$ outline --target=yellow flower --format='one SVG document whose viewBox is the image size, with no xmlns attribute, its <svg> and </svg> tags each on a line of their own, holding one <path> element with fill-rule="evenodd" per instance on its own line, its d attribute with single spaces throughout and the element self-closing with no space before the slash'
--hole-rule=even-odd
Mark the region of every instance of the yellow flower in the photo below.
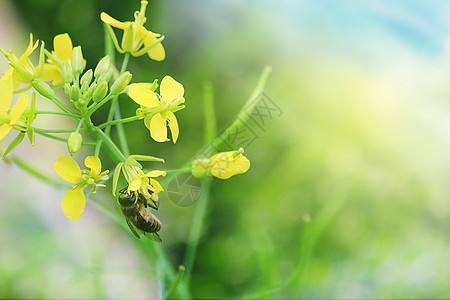
<svg viewBox="0 0 450 300">
<path fill-rule="evenodd" d="M 71 158 L 67 156 L 60 156 L 53 166 L 56 173 L 65 180 L 73 184 L 73 186 L 65 195 L 62 200 L 61 206 L 64 213 L 67 217 L 75 221 L 80 218 L 84 210 L 86 202 L 86 198 L 83 191 L 87 186 L 92 185 L 94 186 L 93 194 L 95 194 L 97 187 L 104 187 L 105 185 L 96 183 L 96 181 L 107 180 L 108 176 L 109 170 L 101 172 L 101 160 L 96 156 L 90 156 L 86 157 L 85 162 L 86 167 L 90 168 L 90 170 L 81 170 L 77 163 Z"/>
<path fill-rule="evenodd" d="M 145 83 L 130 84 L 128 92 L 129 97 L 137 103 L 141 105 L 141 108 L 137 114 L 139 116 L 144 117 L 144 124 L 150 131 L 151 137 L 158 142 L 165 142 L 167 139 L 167 126 L 171 129 L 173 143 L 176 143 L 179 133 L 179 127 L 174 112 L 184 108 L 181 104 L 185 102 L 184 95 L 184 87 L 170 76 L 165 76 L 161 82 L 159 95 L 151 90 L 149 85 Z"/>
<path fill-rule="evenodd" d="M 114 43 L 119 53 L 129 52 L 134 56 L 140 56 L 147 53 L 149 57 L 157 61 L 161 61 L 165 59 L 165 52 L 161 42 L 163 38 L 160 34 L 154 33 L 146 29 L 143 25 L 146 21 L 145 14 L 145 9 L 148 1 L 141 1 L 141 10 L 135 14 L 135 20 L 132 22 L 129 21 L 125 22 L 121 22 L 113 18 L 103 11 L 100 16 L 101 20 L 107 25 Z M 117 39 L 111 26 L 123 30 L 121 46 L 119 46 Z"/>
<path fill-rule="evenodd" d="M 30 42 L 27 48 L 23 54 L 18 59 L 13 52 L 7 52 L 0 48 L 0 50 L 5 56 L 9 61 L 14 70 L 12 75 L 14 82 L 14 89 L 18 87 L 22 83 L 31 84 L 32 80 L 40 77 L 39 67 L 35 67 L 31 61 L 30 61 L 29 57 L 37 47 L 39 40 L 33 43 L 33 37 L 30 33 Z M 43 64 L 43 52 L 41 47 L 40 61 L 40 65 Z"/>
<path fill-rule="evenodd" d="M 21 95 L 14 106 L 10 111 L 10 109 L 13 93 L 13 69 L 9 69 L 5 74 L 0 80 L 0 125 L 1 123 L 0 132 L 0 141 L 8 134 L 13 127 L 15 127 L 21 131 L 26 131 L 28 127 L 26 123 L 21 117 L 25 111 L 27 106 L 29 102 L 29 96 L 24 94 Z"/>
<path fill-rule="evenodd" d="M 62 62 L 65 61 L 71 62 L 71 58 L 73 49 L 72 41 L 68 33 L 63 33 L 55 36 L 53 42 L 54 48 L 53 55 L 52 59 L 49 59 L 48 63 L 44 64 L 43 72 L 41 76 L 42 80 L 49 81 L 53 80 L 53 85 L 56 86 L 62 83 L 61 71 L 62 67 Z"/>
<path fill-rule="evenodd" d="M 243 155 L 244 149 L 240 148 L 239 150 L 235 151 L 224 152 L 218 153 L 208 159 L 204 159 L 193 161 L 193 167 L 192 174 L 197 177 L 205 177 L 209 174 L 221 179 L 227 179 L 235 175 L 245 173 L 249 169 L 250 165 L 250 161 Z"/>
<path fill-rule="evenodd" d="M 136 197 L 141 193 L 147 200 L 150 199 L 154 201 L 154 202 L 158 202 L 158 198 L 157 194 L 163 190 L 162 186 L 153 178 L 166 175 L 165 171 L 156 170 L 145 173 L 142 170 L 142 165 L 135 160 L 131 155 L 125 163 L 119 163 L 116 168 L 114 173 L 113 184 L 113 192 L 117 184 L 119 173 L 120 175 L 121 170 L 128 184 L 127 190 L 129 194 L 135 193 Z M 151 159 L 144 159 L 150 161 L 163 161 L 163 160 L 146 156 Z"/>
</svg>

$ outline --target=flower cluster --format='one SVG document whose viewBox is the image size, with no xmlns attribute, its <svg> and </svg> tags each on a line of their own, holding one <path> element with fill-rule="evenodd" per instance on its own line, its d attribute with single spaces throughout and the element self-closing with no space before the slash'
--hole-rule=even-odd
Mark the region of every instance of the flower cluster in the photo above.
<svg viewBox="0 0 450 300">
<path fill-rule="evenodd" d="M 161 43 L 165 37 L 145 28 L 147 1 L 142 0 L 140 10 L 135 13 L 132 21 L 121 22 L 103 12 L 99 17 L 105 24 L 111 40 L 119 53 L 123 54 L 122 67 L 118 68 L 112 64 L 109 54 L 100 59 L 95 68 L 86 70 L 87 63 L 83 56 L 81 46 L 74 46 L 68 33 L 56 35 L 53 40 L 53 50 L 47 50 L 43 42 L 33 41 L 33 37 L 30 33 L 30 41 L 24 53 L 18 57 L 12 52 L 0 48 L 0 52 L 5 56 L 11 67 L 0 79 L 0 142 L 14 129 L 19 132 L 6 149 L 2 146 L 1 152 L 3 158 L 19 145 L 26 134 L 33 146 L 36 134 L 67 143 L 67 150 L 71 156 L 78 155 L 82 146 L 91 146 L 95 153 L 84 158 L 85 169 L 81 169 L 75 160 L 65 155 L 59 157 L 53 164 L 54 170 L 60 177 L 72 185 L 63 197 L 61 207 L 66 217 L 72 220 L 78 220 L 84 211 L 86 204 L 86 188 L 95 195 L 98 187 L 105 187 L 109 171 L 102 171 L 101 155 L 103 150 L 108 153 L 116 165 L 112 183 L 114 197 L 122 174 L 126 182 L 126 191 L 134 201 L 142 201 L 147 206 L 148 201 L 152 201 L 157 208 L 159 201 L 158 194 L 164 190 L 156 178 L 166 175 L 166 171 L 156 170 L 144 170 L 140 162 L 165 162 L 161 158 L 145 155 L 129 154 L 127 137 L 123 131 L 117 129 L 117 137 L 110 134 L 112 126 L 135 121 L 142 120 L 154 141 L 162 143 L 170 140 L 175 144 L 178 140 L 180 132 L 178 122 L 175 113 L 185 107 L 184 86 L 169 75 L 163 77 L 161 81 L 130 83 L 133 75 L 127 70 L 128 58 L 147 54 L 152 60 L 161 61 L 165 59 L 165 50 Z M 214 176 L 223 179 L 246 172 L 250 166 L 249 160 L 242 155 L 243 149 L 235 151 L 219 153 L 210 158 L 194 161 L 192 172 L 197 177 Z M 33 122 L 38 115 L 59 115 L 71 118 L 78 124 L 75 129 L 49 129 L 35 128 Z M 118 99 L 127 95 L 128 102 L 136 106 L 136 114 L 122 119 Z M 39 111 L 36 107 L 36 92 L 56 106 L 57 111 Z M 91 118 L 99 109 L 109 103 L 109 112 L 102 124 L 95 124 L 99 118 Z M 38 63 L 33 63 L 31 57 L 40 44 Z M 59 99 L 60 93 L 54 93 L 57 88 L 62 88 L 67 99 Z M 117 29 L 123 31 L 120 44 L 115 32 Z M 30 95 L 25 93 L 31 89 L 31 102 Z M 63 133 L 65 137 L 54 135 Z M 13 94 L 19 94 L 16 100 Z"/>
</svg>

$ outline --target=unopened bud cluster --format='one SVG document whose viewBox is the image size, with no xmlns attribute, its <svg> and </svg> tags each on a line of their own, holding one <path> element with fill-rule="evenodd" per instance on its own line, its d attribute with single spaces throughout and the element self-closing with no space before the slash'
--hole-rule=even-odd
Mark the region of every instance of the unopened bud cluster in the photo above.
<svg viewBox="0 0 450 300">
<path fill-rule="evenodd" d="M 65 94 L 76 107 L 81 110 L 86 108 L 92 100 L 95 104 L 106 98 L 104 97 L 117 95 L 123 91 L 126 88 L 132 77 L 131 73 L 125 71 L 112 85 L 109 89 L 109 84 L 114 74 L 114 69 L 110 62 L 109 56 L 106 56 L 99 61 L 94 71 L 90 69 L 85 72 L 82 76 L 81 74 L 84 68 L 83 65 L 83 58 L 80 47 L 73 48 L 71 63 L 64 61 L 62 65 L 61 74 L 64 84 Z"/>
</svg>

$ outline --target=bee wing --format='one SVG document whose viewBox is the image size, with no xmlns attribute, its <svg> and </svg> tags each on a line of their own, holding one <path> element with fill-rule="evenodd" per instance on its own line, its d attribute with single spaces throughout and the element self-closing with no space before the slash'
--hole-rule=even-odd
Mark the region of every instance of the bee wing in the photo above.
<svg viewBox="0 0 450 300">
<path fill-rule="evenodd" d="M 136 230 L 136 229 L 132 223 L 127 219 L 126 222 L 131 231 L 134 235 L 135 236 L 139 239 L 140 239 L 140 236 Z"/>
<path fill-rule="evenodd" d="M 148 238 L 156 242 L 162 242 L 162 240 L 159 235 L 158 233 L 154 232 L 155 233 L 146 232 L 142 231 L 143 234 Z"/>
</svg>

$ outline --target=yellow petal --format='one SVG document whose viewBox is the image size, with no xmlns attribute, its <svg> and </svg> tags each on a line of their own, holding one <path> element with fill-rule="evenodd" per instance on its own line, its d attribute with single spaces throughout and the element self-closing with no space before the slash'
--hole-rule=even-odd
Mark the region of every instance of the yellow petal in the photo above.
<svg viewBox="0 0 450 300">
<path fill-rule="evenodd" d="M 57 159 L 57 160 L 53 165 L 55 171 L 60 177 L 69 182 L 75 184 L 79 183 L 81 180 L 81 171 L 77 163 L 71 158 L 67 156 L 62 156 Z"/>
<path fill-rule="evenodd" d="M 250 162 L 246 157 L 241 154 L 234 159 L 233 165 L 235 173 L 236 174 L 241 174 L 247 172 L 250 167 Z"/>
<path fill-rule="evenodd" d="M 131 22 L 121 22 L 113 18 L 106 13 L 102 12 L 100 16 L 102 21 L 105 23 L 117 28 L 124 29 L 128 28 L 130 23 Z"/>
<path fill-rule="evenodd" d="M 165 59 L 165 51 L 163 46 L 160 42 L 158 44 L 151 48 L 147 53 L 151 59 L 153 59 L 157 61 L 161 61 Z M 145 47 L 150 45 L 156 42 L 156 40 L 162 35 L 149 32 L 148 33 L 144 43 Z"/>
<path fill-rule="evenodd" d="M 63 61 L 70 61 L 73 49 L 73 45 L 70 37 L 69 34 L 65 33 L 64 34 L 60 34 L 54 37 L 54 50 L 56 57 L 57 57 Z"/>
<path fill-rule="evenodd" d="M 90 168 L 91 170 L 90 174 L 93 176 L 97 176 L 100 174 L 101 170 L 101 162 L 98 156 L 89 156 L 87 158 L 86 156 L 85 163 L 84 161 L 86 167 Z"/>
<path fill-rule="evenodd" d="M 22 94 L 19 98 L 14 106 L 11 111 L 10 114 L 11 121 L 10 122 L 11 125 L 15 124 L 16 121 L 21 117 L 27 106 L 29 102 L 29 96 L 25 94 Z"/>
<path fill-rule="evenodd" d="M 85 208 L 86 200 L 82 187 L 75 187 L 77 188 L 72 188 L 67 192 L 62 200 L 61 206 L 64 213 L 68 218 L 74 221 L 78 220 L 81 216 Z"/>
<path fill-rule="evenodd" d="M 179 128 L 176 117 L 175 116 L 172 111 L 168 111 L 164 113 L 163 116 L 167 121 L 168 119 L 168 124 L 172 134 L 172 139 L 174 144 L 175 144 L 178 138 L 179 134 Z"/>
<path fill-rule="evenodd" d="M 130 183 L 129 184 L 128 190 L 135 191 L 139 189 L 141 185 L 141 183 L 142 183 L 140 178 L 138 177 L 137 177 Z"/>
<path fill-rule="evenodd" d="M 9 110 L 11 103 L 13 92 L 13 80 L 12 73 L 13 75 L 13 70 L 11 67 L 2 77 L 0 80 L 0 113 L 5 113 Z"/>
<path fill-rule="evenodd" d="M 159 183 L 159 182 L 155 180 L 150 178 L 150 185 L 156 190 L 153 192 L 158 193 L 160 193 L 158 192 L 164 191 L 162 187 Z"/>
<path fill-rule="evenodd" d="M 55 65 L 51 64 L 44 64 L 44 69 L 40 78 L 41 79 L 45 81 L 49 81 L 53 80 L 53 84 L 56 85 L 62 82 L 61 71 Z M 36 71 L 39 72 L 39 70 Z"/>
<path fill-rule="evenodd" d="M 151 171 L 145 174 L 146 177 L 154 177 L 165 176 L 166 174 L 166 172 L 165 171 L 153 170 L 155 171 Z"/>
<path fill-rule="evenodd" d="M 33 44 L 33 37 L 31 33 L 30 35 L 30 41 L 28 46 L 25 52 L 20 56 L 19 61 L 21 61 L 28 57 L 37 47 L 39 42 L 39 40 L 36 41 L 34 45 Z"/>
<path fill-rule="evenodd" d="M 139 104 L 146 107 L 158 107 L 160 104 L 159 100 L 156 94 L 149 89 L 149 85 L 147 84 L 135 83 L 129 86 L 128 93 L 129 97 L 134 101 Z"/>
<path fill-rule="evenodd" d="M 184 87 L 170 76 L 166 76 L 162 79 L 160 89 L 161 95 L 164 99 L 165 101 L 169 103 L 178 98 L 179 98 L 183 97 L 184 93 Z"/>
<path fill-rule="evenodd" d="M 12 128 L 12 126 L 8 124 L 5 124 L 0 127 L 0 141 L 7 135 Z"/>
<path fill-rule="evenodd" d="M 143 26 L 139 24 L 134 23 L 133 30 L 134 35 L 133 38 L 134 43 L 134 47 L 137 47 L 139 44 L 142 45 L 142 43 L 147 37 L 147 36 L 152 33 L 149 31 Z"/>
<path fill-rule="evenodd" d="M 221 152 L 216 154 L 210 158 L 211 163 L 212 162 L 216 162 L 223 161 L 232 160 L 232 158 L 234 151 L 230 151 L 228 152 Z"/>
<path fill-rule="evenodd" d="M 154 116 L 153 117 L 150 122 L 150 130 L 151 136 L 155 141 L 160 142 L 164 142 L 167 140 L 167 136 L 166 119 L 159 113 Z"/>
</svg>

